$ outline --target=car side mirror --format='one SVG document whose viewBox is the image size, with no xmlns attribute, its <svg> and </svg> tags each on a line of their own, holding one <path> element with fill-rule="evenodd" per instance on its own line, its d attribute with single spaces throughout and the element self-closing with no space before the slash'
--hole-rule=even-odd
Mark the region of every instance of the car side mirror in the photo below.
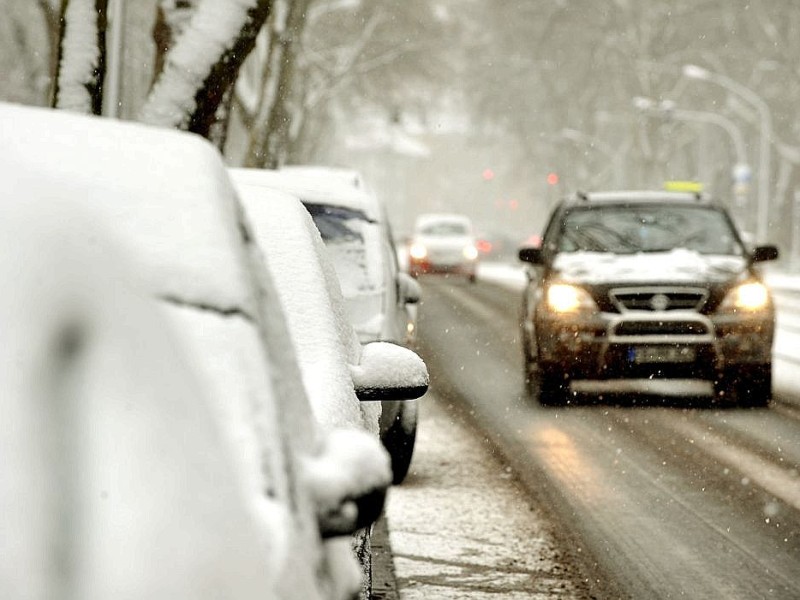
<svg viewBox="0 0 800 600">
<path fill-rule="evenodd" d="M 779 256 L 779 252 L 777 247 L 773 245 L 766 245 L 762 246 L 758 246 L 753 249 L 750 259 L 752 263 L 776 260 Z"/>
<path fill-rule="evenodd" d="M 302 475 L 310 490 L 315 502 L 320 535 L 323 539 L 347 535 L 368 526 L 379 518 L 385 503 L 387 489 L 391 483 L 391 469 L 389 457 L 377 437 L 361 430 L 346 428 L 332 430 L 324 440 L 319 453 L 302 461 Z"/>
<path fill-rule="evenodd" d="M 537 265 L 543 265 L 544 261 L 541 248 L 526 246 L 519 248 L 518 254 L 519 260 Z"/>
<path fill-rule="evenodd" d="M 399 299 L 402 304 L 415 304 L 419 302 L 421 298 L 421 288 L 417 281 L 405 272 L 398 272 L 398 283 Z"/>
<path fill-rule="evenodd" d="M 428 388 L 429 376 L 425 363 L 415 352 L 399 345 L 386 342 L 372 342 L 363 346 L 360 364 L 350 366 L 356 395 L 360 401 L 409 400 L 418 398 L 425 394 Z"/>
</svg>

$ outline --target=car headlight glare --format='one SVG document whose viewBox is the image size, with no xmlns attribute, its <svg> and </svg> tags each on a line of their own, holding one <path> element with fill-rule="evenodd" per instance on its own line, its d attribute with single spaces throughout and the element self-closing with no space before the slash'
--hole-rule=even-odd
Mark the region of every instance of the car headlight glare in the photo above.
<svg viewBox="0 0 800 600">
<path fill-rule="evenodd" d="M 747 311 L 756 311 L 767 307 L 769 303 L 769 292 L 767 288 L 763 283 L 751 281 L 738 285 L 729 292 L 721 304 L 721 310 L 736 311 L 740 310 Z"/>
<path fill-rule="evenodd" d="M 411 257 L 418 260 L 423 259 L 427 256 L 427 249 L 423 244 L 415 243 L 410 246 L 409 253 Z"/>
<path fill-rule="evenodd" d="M 589 294 L 582 288 L 568 284 L 556 283 L 551 285 L 547 288 L 546 295 L 547 305 L 551 310 L 561 313 L 567 313 L 576 312 L 580 310 L 592 310 L 596 309 L 596 305 Z"/>
<path fill-rule="evenodd" d="M 472 245 L 469 245 L 464 247 L 462 252 L 464 257 L 468 260 L 475 260 L 478 256 L 478 251 L 476 247 Z"/>
</svg>

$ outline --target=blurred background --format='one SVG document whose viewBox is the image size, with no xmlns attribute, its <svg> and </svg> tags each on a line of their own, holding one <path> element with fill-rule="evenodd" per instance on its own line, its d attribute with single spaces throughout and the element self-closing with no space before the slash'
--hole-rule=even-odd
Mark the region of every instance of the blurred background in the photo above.
<svg viewBox="0 0 800 600">
<path fill-rule="evenodd" d="M 277 84 L 265 85 L 265 46 L 251 53 L 237 82 L 224 152 L 231 165 L 275 166 L 276 162 L 344 165 L 360 169 L 386 201 L 399 238 L 408 233 L 417 213 L 444 210 L 466 213 L 494 249 L 513 252 L 518 244 L 539 233 L 553 200 L 578 189 L 663 188 L 666 181 L 698 186 L 727 204 L 752 239 L 780 244 L 785 268 L 800 269 L 800 145 L 795 99 L 800 90 L 800 4 L 783 0 L 515 0 L 297 0 L 302 12 L 276 40 L 291 49 L 291 68 Z M 0 100 L 47 105 L 58 37 L 58 0 L 0 0 Z M 157 69 L 156 0 L 109 1 L 108 114 L 131 120 L 141 107 Z M 264 124 L 270 121 L 286 129 L 278 158 L 264 151 Z M 282 95 L 281 113 L 263 113 L 264 96 Z"/>
</svg>

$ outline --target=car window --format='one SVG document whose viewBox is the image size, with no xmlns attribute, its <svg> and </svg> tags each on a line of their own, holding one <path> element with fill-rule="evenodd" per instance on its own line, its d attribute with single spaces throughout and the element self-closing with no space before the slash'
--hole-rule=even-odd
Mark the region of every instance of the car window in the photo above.
<svg viewBox="0 0 800 600">
<path fill-rule="evenodd" d="M 741 255 L 742 249 L 730 224 L 722 212 L 708 207 L 653 205 L 634 206 L 582 207 L 569 210 L 564 214 L 559 231 L 558 250 L 565 252 L 587 251 L 626 254 L 645 252 L 666 252 L 678 248 L 690 250 L 703 254 Z"/>
<path fill-rule="evenodd" d="M 326 244 L 356 241 L 363 242 L 363 234 L 362 229 L 368 221 L 366 216 L 363 212 L 341 207 L 311 203 L 305 203 L 306 207 Z"/>
</svg>

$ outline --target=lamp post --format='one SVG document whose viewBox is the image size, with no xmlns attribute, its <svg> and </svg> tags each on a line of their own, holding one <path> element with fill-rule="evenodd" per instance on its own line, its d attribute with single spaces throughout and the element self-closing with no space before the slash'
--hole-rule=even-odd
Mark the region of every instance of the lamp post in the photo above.
<svg viewBox="0 0 800 600">
<path fill-rule="evenodd" d="M 747 162 L 747 154 L 743 136 L 739 127 L 731 120 L 724 116 L 717 113 L 702 111 L 686 110 L 678 108 L 673 101 L 665 100 L 658 102 L 646 97 L 637 96 L 633 98 L 633 105 L 644 114 L 658 116 L 668 119 L 712 125 L 722 128 L 730 137 L 736 157 L 736 163 L 731 172 L 734 183 L 734 196 L 736 200 L 735 206 L 737 217 L 742 218 L 741 212 L 744 205 L 747 192 L 746 183 L 749 177 L 750 168 Z"/>
<path fill-rule="evenodd" d="M 120 112 L 122 85 L 121 73 L 122 71 L 124 40 L 124 20 L 125 8 L 123 4 L 124 0 L 110 0 L 108 4 L 108 27 L 106 33 L 107 38 L 106 77 L 103 85 L 104 91 L 102 115 L 113 118 L 119 118 Z"/>
<path fill-rule="evenodd" d="M 696 65 L 686 64 L 681 71 L 685 77 L 696 80 L 707 81 L 717 84 L 740 97 L 753 106 L 759 112 L 760 118 L 759 181 L 756 226 L 756 234 L 757 240 L 762 241 L 766 238 L 768 222 L 769 203 L 770 155 L 770 146 L 772 135 L 772 120 L 769 108 L 765 101 L 753 91 L 725 75 L 715 73 Z"/>
</svg>

